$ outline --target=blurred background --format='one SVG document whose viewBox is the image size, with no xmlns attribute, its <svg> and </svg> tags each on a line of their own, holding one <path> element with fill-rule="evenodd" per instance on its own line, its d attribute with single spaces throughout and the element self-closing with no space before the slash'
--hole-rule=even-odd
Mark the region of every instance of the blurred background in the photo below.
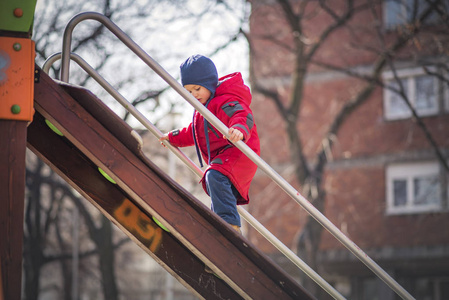
<svg viewBox="0 0 449 300">
<path fill-rule="evenodd" d="M 261 157 L 416 298 L 440 300 L 449 299 L 449 166 L 449 3 L 444 0 L 266 0 L 254 1 L 232 0 L 174 0 L 170 1 L 144 0 L 62 1 L 38 0 L 32 39 L 36 42 L 37 64 L 41 66 L 49 55 L 61 51 L 64 27 L 73 16 L 81 12 L 96 11 L 110 18 L 175 78 L 179 78 L 179 66 L 188 56 L 199 53 L 208 56 L 215 62 L 220 76 L 240 71 L 253 94 L 252 106 L 261 141 Z M 22 299 L 196 299 L 191 293 L 165 271 L 106 218 L 29 151 L 27 158 L 23 287 Z M 251 187 L 248 211 L 348 299 L 399 299 L 392 291 L 262 172 L 258 171 Z M 188 125 L 194 110 L 99 23 L 87 20 L 74 29 L 72 49 L 89 63 L 163 132 Z M 72 63 L 69 82 L 87 87 L 138 131 L 144 140 L 144 151 L 161 168 L 204 203 L 211 204 L 195 176 L 85 73 Z M 244 224 L 244 235 L 319 299 L 331 298 L 249 226 Z M 112 255 L 114 266 L 103 269 L 99 255 Z M 55 63 L 50 71 L 51 76 L 59 78 L 59 63 Z M 196 162 L 194 149 L 186 149 L 186 153 Z"/>
</svg>

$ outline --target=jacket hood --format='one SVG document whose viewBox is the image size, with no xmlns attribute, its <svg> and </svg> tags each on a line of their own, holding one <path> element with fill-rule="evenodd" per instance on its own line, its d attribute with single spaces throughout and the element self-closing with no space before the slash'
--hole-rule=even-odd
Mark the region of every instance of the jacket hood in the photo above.
<svg viewBox="0 0 449 300">
<path fill-rule="evenodd" d="M 242 76 L 240 72 L 236 72 L 219 78 L 219 84 L 216 90 L 215 97 L 218 97 L 224 95 L 230 95 L 238 98 L 245 102 L 249 106 L 252 98 L 251 93 L 249 87 L 245 85 Z"/>
</svg>

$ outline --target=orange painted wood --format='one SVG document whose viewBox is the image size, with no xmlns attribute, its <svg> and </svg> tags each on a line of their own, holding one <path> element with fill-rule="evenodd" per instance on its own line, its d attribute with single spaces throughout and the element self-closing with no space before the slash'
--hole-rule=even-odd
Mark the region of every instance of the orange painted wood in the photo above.
<svg viewBox="0 0 449 300">
<path fill-rule="evenodd" d="M 0 119 L 31 121 L 33 116 L 33 98 L 34 76 L 35 42 L 28 38 L 10 37 L 0 36 L 0 43 L 2 67 L 1 72 L 3 73 L 0 79 L 0 93 L 1 97 L 0 106 Z M 12 113 L 11 107 L 16 106 L 16 113 Z"/>
</svg>

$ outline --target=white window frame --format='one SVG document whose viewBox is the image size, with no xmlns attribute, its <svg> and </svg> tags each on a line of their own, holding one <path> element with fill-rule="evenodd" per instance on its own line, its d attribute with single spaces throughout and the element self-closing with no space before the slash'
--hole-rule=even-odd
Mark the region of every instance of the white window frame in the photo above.
<svg viewBox="0 0 449 300">
<path fill-rule="evenodd" d="M 442 192 L 440 172 L 440 168 L 438 163 L 434 161 L 435 162 L 423 162 L 403 163 L 391 164 L 386 167 L 386 200 L 387 204 L 386 211 L 387 215 L 410 214 L 432 212 L 439 212 L 443 210 Z M 439 184 L 437 193 L 438 197 L 438 203 L 433 203 L 425 205 L 416 205 L 413 200 L 414 194 L 413 190 L 414 186 L 414 180 L 416 177 L 429 176 L 429 175 L 438 177 Z M 393 182 L 398 179 L 407 181 L 407 194 L 406 205 L 402 206 L 394 206 L 394 191 Z"/>
<path fill-rule="evenodd" d="M 434 90 L 436 97 L 436 101 L 435 106 L 429 109 L 416 109 L 416 78 L 420 76 L 427 75 L 423 67 L 412 68 L 397 70 L 396 74 L 399 79 L 405 79 L 406 83 L 403 88 L 406 89 L 406 93 L 411 104 L 415 109 L 418 115 L 422 117 L 434 115 L 438 114 L 439 110 L 439 80 L 435 77 L 431 75 L 428 75 L 432 77 L 434 82 Z M 396 81 L 394 71 L 385 71 L 382 76 L 384 83 L 386 86 L 383 90 L 384 116 L 388 120 L 396 120 L 409 118 L 413 115 L 411 111 L 407 106 L 407 109 L 401 112 L 395 112 L 391 111 L 391 99 L 399 94 L 388 88 L 389 81 Z M 427 68 L 433 72 L 437 71 L 435 67 L 428 67 Z"/>
</svg>

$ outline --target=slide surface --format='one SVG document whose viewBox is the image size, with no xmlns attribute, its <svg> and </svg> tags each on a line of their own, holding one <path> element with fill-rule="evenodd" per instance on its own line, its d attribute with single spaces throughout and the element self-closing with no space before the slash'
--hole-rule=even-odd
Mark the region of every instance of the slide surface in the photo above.
<svg viewBox="0 0 449 300">
<path fill-rule="evenodd" d="M 41 71 L 39 80 L 35 85 L 35 117 L 28 129 L 28 147 L 42 159 L 140 246 L 178 280 L 200 298 L 209 299 L 314 299 L 307 291 L 248 241 L 238 234 L 205 206 L 170 178 L 142 154 L 139 144 L 131 134 L 133 130 L 88 90 L 67 84 L 55 82 Z M 98 171 L 98 167 L 105 171 L 116 183 L 109 182 Z M 61 132 L 62 136 L 55 133 L 48 127 L 45 120 L 49 121 Z M 153 217 L 160 221 L 170 232 L 163 230 L 153 221 Z M 206 263 L 218 276 L 203 271 Z"/>
</svg>

